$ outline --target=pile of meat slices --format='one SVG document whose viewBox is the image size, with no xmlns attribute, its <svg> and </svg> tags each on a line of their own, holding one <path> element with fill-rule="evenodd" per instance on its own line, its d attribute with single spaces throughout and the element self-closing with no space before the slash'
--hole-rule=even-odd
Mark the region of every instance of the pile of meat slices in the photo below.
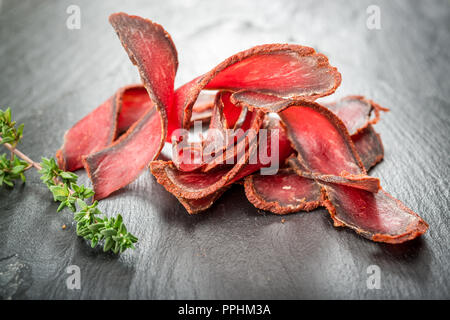
<svg viewBox="0 0 450 320">
<path fill-rule="evenodd" d="M 169 34 L 159 25 L 143 18 L 116 12 L 109 19 L 129 57 L 139 70 L 143 85 L 131 85 L 120 89 L 109 99 L 80 121 L 66 133 L 63 146 L 56 154 L 61 169 L 72 171 L 84 167 L 89 175 L 98 200 L 133 182 L 147 165 L 158 182 L 177 198 L 191 214 L 208 209 L 233 183 L 243 183 L 248 200 L 258 208 L 278 214 L 312 210 L 321 206 L 327 209 L 336 226 L 347 226 L 368 239 L 390 243 L 400 243 L 417 237 L 426 232 L 428 225 L 423 219 L 381 188 L 378 178 L 368 176 L 367 171 L 383 159 L 383 147 L 379 136 L 371 126 L 379 119 L 379 113 L 386 110 L 375 103 L 360 96 L 350 96 L 331 104 L 319 104 L 314 101 L 318 98 L 332 94 L 340 84 L 341 76 L 324 55 L 316 53 L 312 48 L 297 45 L 279 44 L 261 45 L 233 55 L 205 74 L 174 90 L 174 82 L 178 64 L 177 52 Z M 194 120 L 210 120 L 209 128 L 226 135 L 227 129 L 241 129 L 226 143 L 209 149 L 209 161 L 205 162 L 201 156 L 213 140 L 208 132 L 200 143 L 189 142 L 186 136 L 178 133 L 182 129 L 188 130 Z M 266 153 L 277 152 L 277 160 L 281 167 L 275 174 L 261 175 L 261 169 L 274 164 L 258 160 L 252 162 L 248 161 L 262 147 Z M 166 142 L 171 143 L 175 154 L 170 161 L 156 160 Z M 277 139 L 277 150 L 271 150 L 272 143 L 261 144 L 259 137 L 264 129 L 268 140 Z M 217 90 L 215 96 L 201 94 L 202 90 Z"/>
</svg>

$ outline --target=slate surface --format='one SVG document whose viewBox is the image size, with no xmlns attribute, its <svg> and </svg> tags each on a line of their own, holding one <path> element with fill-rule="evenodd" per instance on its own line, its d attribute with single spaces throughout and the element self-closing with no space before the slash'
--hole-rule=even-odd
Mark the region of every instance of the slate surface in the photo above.
<svg viewBox="0 0 450 320">
<path fill-rule="evenodd" d="M 281 217 L 257 211 L 246 199 L 241 186 L 234 186 L 206 213 L 193 217 L 146 172 L 134 183 L 101 203 L 102 210 L 111 214 L 121 212 L 128 226 L 140 239 L 137 250 L 117 257 L 91 249 L 75 235 L 70 212 L 56 213 L 57 206 L 34 172 L 29 174 L 27 183 L 12 190 L 0 189 L 0 294 L 1 298 L 30 299 L 89 299 L 93 298 L 146 299 L 247 298 L 278 299 L 319 298 L 342 299 L 450 298 L 449 206 L 450 34 L 450 5 L 448 1 L 225 1 L 120 1 L 20 1 L 0 0 L 0 106 L 11 106 L 17 120 L 26 124 L 24 141 L 20 148 L 34 159 L 53 155 L 61 143 L 64 132 L 121 86 L 139 81 L 137 70 L 132 66 L 107 20 L 109 13 L 123 11 L 148 17 L 161 24 L 171 33 L 179 53 L 180 66 L 177 77 L 177 86 L 206 71 L 233 53 L 261 43 L 286 42 L 308 45 L 327 55 L 343 76 L 343 81 L 334 98 L 350 94 L 362 94 L 391 109 L 376 127 L 385 145 L 385 159 L 371 173 L 381 178 L 383 187 L 424 217 L 431 227 L 423 238 L 398 246 L 371 243 L 348 230 L 334 228 L 325 210 L 289 215 L 282 224 Z M 81 30 L 70 30 L 66 27 L 67 7 L 73 3 L 81 8 Z M 66 286 L 68 265 L 78 265 L 81 271 L 81 290 L 69 290 Z M 380 6 L 381 30 L 369 30 L 366 25 L 368 5 Z M 369 265 L 378 265 L 381 271 L 381 290 L 369 290 L 366 284 Z M 88 183 L 86 175 L 80 170 L 81 181 Z"/>
</svg>

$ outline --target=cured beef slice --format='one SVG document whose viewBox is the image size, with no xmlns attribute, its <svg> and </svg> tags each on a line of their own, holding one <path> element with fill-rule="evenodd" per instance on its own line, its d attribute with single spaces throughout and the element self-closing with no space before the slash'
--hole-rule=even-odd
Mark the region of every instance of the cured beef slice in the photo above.
<svg viewBox="0 0 450 320">
<path fill-rule="evenodd" d="M 198 199 L 203 198 L 216 192 L 223 187 L 230 183 L 246 164 L 251 154 L 256 150 L 257 146 L 256 141 L 257 138 L 255 130 L 250 130 L 247 139 L 248 143 L 239 144 L 235 154 L 238 156 L 234 165 L 226 165 L 210 172 L 185 172 L 178 170 L 172 161 L 153 161 L 150 166 L 151 171 L 159 183 L 163 185 L 166 189 L 177 197 L 189 199 Z M 261 126 L 264 116 L 263 112 L 256 112 L 256 115 L 253 119 L 252 127 L 257 128 Z"/>
<path fill-rule="evenodd" d="M 212 171 L 207 173 L 199 171 L 195 172 L 180 172 L 171 162 L 161 161 L 156 161 L 152 162 L 150 167 L 153 174 L 162 185 L 180 201 L 190 214 L 199 212 L 208 209 L 223 193 L 230 185 L 237 182 L 264 167 L 270 166 L 272 163 L 262 163 L 258 156 L 257 163 L 246 163 L 236 169 L 236 166 L 230 170 L 230 166 Z M 279 166 L 294 151 L 291 146 L 283 127 L 277 119 L 268 119 L 263 125 L 263 129 L 268 129 L 268 137 L 279 139 Z M 182 195 L 182 189 L 186 189 L 188 195 L 191 199 L 184 198 Z M 271 157 L 271 142 L 269 139 L 268 146 L 267 155 Z M 254 150 L 249 151 L 254 153 Z"/>
<path fill-rule="evenodd" d="M 314 102 L 300 101 L 298 106 L 294 105 L 279 113 L 280 116 L 286 126 L 289 138 L 298 153 L 298 165 L 294 167 L 298 173 L 305 172 L 308 178 L 312 174 L 316 179 L 320 179 L 327 182 L 331 182 L 347 184 L 373 192 L 377 192 L 379 188 L 379 179 L 365 175 L 366 171 L 363 165 L 345 126 L 341 120 L 334 114 L 326 108 Z"/>
<path fill-rule="evenodd" d="M 176 90 L 174 107 L 170 111 L 169 123 L 174 122 L 173 127 L 169 128 L 169 136 L 175 127 L 189 128 L 192 111 L 192 107 L 202 89 L 215 90 L 229 90 L 233 91 L 245 89 L 285 97 L 300 97 L 307 96 L 311 98 L 315 98 L 333 93 L 340 83 L 341 77 L 336 68 L 330 66 L 326 57 L 315 52 L 312 48 L 296 45 L 282 45 L 274 44 L 257 46 L 233 55 L 202 76 L 194 79 Z"/>
<path fill-rule="evenodd" d="M 93 183 L 96 199 L 101 199 L 133 181 L 150 162 L 158 156 L 165 141 L 167 130 L 167 122 L 166 109 L 173 104 L 173 90 L 174 80 L 178 64 L 176 49 L 170 37 L 161 26 L 142 18 L 121 13 L 110 15 L 110 20 L 131 60 L 138 68 L 145 87 L 155 107 L 149 110 L 129 129 L 125 135 L 106 148 L 96 153 L 88 155 L 84 160 L 85 167 Z"/>
<path fill-rule="evenodd" d="M 326 190 L 322 195 L 323 203 L 331 214 L 336 226 L 347 226 L 373 241 L 396 243 L 404 242 L 424 233 L 428 227 L 425 221 L 400 202 L 382 190 L 378 193 L 370 192 L 340 183 L 332 183 L 312 175 L 316 182 Z M 300 156 L 297 159 L 301 166 L 301 170 L 312 169 L 318 172 L 339 171 L 335 164 L 326 163 L 316 157 L 324 157 L 329 160 L 341 159 L 341 163 L 349 163 L 352 158 L 344 148 L 340 139 L 334 132 L 339 132 L 340 136 L 344 138 L 348 134 L 344 126 L 337 120 L 336 116 L 320 105 L 310 102 L 300 102 L 300 109 L 308 109 L 313 112 L 301 112 L 302 117 L 298 118 L 296 123 L 293 123 L 289 111 L 298 107 L 291 107 L 282 112 L 281 118 L 288 121 L 286 125 L 289 136 Z M 325 149 L 317 144 L 318 137 L 313 133 L 319 128 L 326 130 L 327 135 L 332 143 L 324 146 L 332 149 Z M 348 139 L 344 144 L 348 145 L 347 150 L 354 150 L 352 141 Z M 304 126 L 300 124 L 305 121 L 312 121 L 317 126 Z M 341 129 L 334 131 L 326 125 L 327 120 L 333 127 Z M 354 152 L 353 160 L 358 163 L 358 155 Z M 359 165 L 359 171 L 364 175 L 365 169 Z M 329 155 L 334 149 L 338 155 Z M 307 130 L 312 131 L 312 135 L 303 132 Z M 318 112 L 325 117 L 316 117 Z M 346 166 L 349 170 L 355 166 Z M 313 136 L 315 140 L 308 140 Z M 353 174 L 358 174 L 358 172 L 349 172 Z"/>
<path fill-rule="evenodd" d="M 228 187 L 225 187 L 221 188 L 216 192 L 212 194 L 202 198 L 196 199 L 187 199 L 179 197 L 176 197 L 185 208 L 189 214 L 196 214 L 200 212 L 204 211 L 212 206 L 215 201 L 228 189 Z"/>
<path fill-rule="evenodd" d="M 87 116 L 78 122 L 69 130 L 65 133 L 63 145 L 56 153 L 56 157 L 60 168 L 66 171 L 74 171 L 83 167 L 82 156 L 99 150 L 107 146 L 114 140 L 116 133 L 116 121 L 117 113 L 116 94 L 93 111 Z"/>
<path fill-rule="evenodd" d="M 119 135 L 125 132 L 136 122 L 149 110 L 154 106 L 153 102 L 151 101 L 147 92 L 145 88 L 141 85 L 133 85 L 126 88 L 121 96 L 120 106 L 119 111 L 117 122 L 117 130 Z"/>
<path fill-rule="evenodd" d="M 313 180 L 304 178 L 296 174 L 294 170 L 290 169 L 282 169 L 275 175 L 251 175 L 245 178 L 244 186 L 246 195 L 250 202 L 257 208 L 270 211 L 277 214 L 283 214 L 301 211 L 309 211 L 315 209 L 321 204 L 321 187 Z"/>
<path fill-rule="evenodd" d="M 71 129 L 66 132 L 63 145 L 60 150 L 56 154 L 60 168 L 67 171 L 74 171 L 83 167 L 82 157 L 100 150 L 108 146 L 116 139 L 118 135 L 124 132 L 146 112 L 151 109 L 153 105 L 142 85 L 137 84 L 126 86 L 120 89 L 111 97 L 72 127 Z"/>
<path fill-rule="evenodd" d="M 350 135 L 353 135 L 366 128 L 368 125 L 377 123 L 379 121 L 380 111 L 388 112 L 389 109 L 382 107 L 378 104 L 361 96 L 347 96 L 333 103 L 324 104 L 324 106 L 334 112 L 345 124 Z M 373 110 L 376 116 L 371 120 L 370 117 Z"/>
<path fill-rule="evenodd" d="M 352 136 L 352 140 L 364 166 L 368 172 L 372 168 L 379 162 L 383 159 L 384 153 L 383 145 L 380 137 L 378 133 L 376 133 L 372 125 L 369 125 L 361 131 L 357 133 Z"/>
<path fill-rule="evenodd" d="M 389 109 L 383 107 L 371 100 L 367 99 L 362 96 L 347 96 L 333 103 L 323 104 L 341 119 L 345 125 L 355 145 L 358 154 L 364 166 L 367 171 L 382 160 L 384 153 L 383 146 L 380 138 L 371 125 L 379 122 L 380 111 L 389 111 Z M 374 110 L 375 116 L 372 120 L 371 115 Z"/>
<path fill-rule="evenodd" d="M 330 213 L 335 226 L 346 226 L 354 230 L 361 235 L 373 241 L 391 243 L 401 243 L 415 238 L 426 232 L 428 225 L 424 220 L 401 202 L 393 197 L 383 190 L 377 193 L 373 193 L 341 185 L 333 184 L 324 184 L 325 192 L 324 204 Z"/>
<path fill-rule="evenodd" d="M 365 168 L 369 169 L 383 158 L 383 149 L 381 140 L 374 130 L 372 126 L 368 123 L 372 109 L 371 105 L 364 102 L 369 100 L 359 96 L 346 97 L 339 101 L 339 108 L 342 112 L 355 98 L 363 103 L 359 103 L 360 112 L 353 112 L 353 117 L 358 117 L 361 119 L 352 119 L 352 117 L 346 117 L 344 123 L 347 128 L 354 123 L 358 123 L 364 128 L 355 128 L 354 133 L 351 138 L 355 145 L 357 152 L 360 156 Z M 276 201 L 278 195 L 285 192 L 284 185 L 272 183 L 272 180 L 279 181 L 278 174 L 270 176 L 264 176 L 257 174 L 249 176 L 245 179 L 245 191 L 249 201 L 258 208 L 270 211 L 277 214 L 289 213 L 304 210 L 302 205 L 296 206 L 288 201 Z M 294 179 L 305 185 L 311 185 L 314 177 L 310 172 L 300 170 L 300 177 L 293 169 L 289 169 L 289 179 Z M 278 128 L 282 134 L 279 137 L 280 155 L 284 152 L 283 161 L 290 154 L 294 152 L 291 148 L 283 128 L 280 125 Z M 302 199 L 305 195 L 304 189 L 299 188 L 298 194 L 294 188 L 290 189 L 292 199 Z M 320 203 L 320 192 L 315 192 L 308 202 Z M 290 157 L 289 160 L 294 168 L 301 166 L 298 160 L 294 157 Z M 280 171 L 287 180 L 286 168 Z M 338 103 L 333 103 L 331 110 Z M 349 107 L 354 109 L 355 105 Z M 260 183 L 261 187 L 257 187 Z M 317 189 L 320 189 L 317 184 Z"/>
</svg>

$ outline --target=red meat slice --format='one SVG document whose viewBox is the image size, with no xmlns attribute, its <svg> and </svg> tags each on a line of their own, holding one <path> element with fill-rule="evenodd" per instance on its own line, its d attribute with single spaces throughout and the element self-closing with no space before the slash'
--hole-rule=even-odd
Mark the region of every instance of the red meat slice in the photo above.
<svg viewBox="0 0 450 320">
<path fill-rule="evenodd" d="M 108 146 L 116 139 L 118 135 L 124 132 L 138 119 L 153 106 L 144 87 L 138 84 L 124 87 L 118 90 L 113 96 L 82 119 L 69 130 L 65 134 L 63 146 L 58 150 L 56 154 L 60 168 L 67 171 L 74 171 L 83 167 L 82 157 L 100 150 Z"/>
<path fill-rule="evenodd" d="M 314 209 L 321 205 L 321 187 L 313 180 L 304 178 L 296 174 L 294 170 L 290 169 L 282 169 L 275 175 L 251 175 L 245 178 L 244 186 L 246 195 L 249 201 L 257 208 L 270 211 L 277 214 L 285 214 L 300 211 L 309 211 Z"/>
<path fill-rule="evenodd" d="M 238 147 L 237 143 L 245 143 L 245 139 L 248 135 L 248 130 L 252 129 L 257 133 L 260 125 L 260 121 L 255 121 L 255 117 L 261 118 L 262 114 L 248 112 L 232 104 L 229 99 L 230 95 L 229 92 L 222 91 L 217 93 L 212 111 L 209 129 L 205 138 L 199 143 L 190 143 L 186 130 L 183 137 L 179 136 L 173 143 L 173 163 L 179 170 L 189 172 L 204 167 L 204 171 L 209 171 L 213 169 L 218 165 L 228 163 L 226 156 L 231 159 L 236 157 L 235 151 L 244 148 Z M 230 131 L 229 129 L 237 129 L 238 125 L 240 130 Z M 241 122 L 240 118 L 243 118 Z"/>
<path fill-rule="evenodd" d="M 384 153 L 383 146 L 380 137 L 374 130 L 371 124 L 375 124 L 379 121 L 380 111 L 389 111 L 389 109 L 382 107 L 378 104 L 361 96 L 348 96 L 333 103 L 323 104 L 335 113 L 344 123 L 347 129 L 351 135 L 357 151 L 361 159 L 363 164 L 367 171 L 382 160 Z M 373 110 L 376 116 L 371 120 L 371 114 Z"/>
<path fill-rule="evenodd" d="M 377 193 L 373 193 L 341 185 L 333 184 L 324 184 L 325 192 L 324 204 L 330 213 L 335 226 L 346 226 L 354 230 L 361 235 L 371 240 L 380 242 L 393 243 L 401 243 L 415 238 L 426 232 L 428 225 L 424 220 L 398 200 L 393 197 L 383 190 Z"/>
<path fill-rule="evenodd" d="M 247 163 L 240 167 L 237 173 L 229 173 L 229 167 L 219 169 L 209 173 L 199 172 L 181 172 L 174 167 L 171 162 L 155 161 L 151 163 L 151 170 L 159 183 L 164 185 L 167 190 L 177 197 L 189 213 L 196 213 L 205 210 L 211 206 L 223 193 L 230 185 L 237 182 L 264 167 L 267 167 L 273 164 L 264 162 L 258 157 L 257 163 L 251 164 Z M 278 119 L 267 119 L 263 126 L 264 129 L 268 129 L 268 138 L 269 136 L 267 155 L 270 158 L 272 154 L 270 138 L 274 137 L 279 140 L 279 158 L 275 159 L 279 162 L 277 165 L 282 164 L 287 157 L 294 152 L 283 128 Z M 195 198 L 187 199 L 180 196 L 180 189 L 173 186 L 180 183 L 182 187 L 193 188 L 188 190 L 191 198 L 192 192 L 196 193 Z M 217 191 L 213 193 L 203 191 L 208 188 L 212 188 Z M 208 194 L 205 196 L 200 196 L 204 194 Z"/>
<path fill-rule="evenodd" d="M 117 96 L 121 99 L 118 105 L 120 106 L 119 111 L 117 122 L 117 130 L 119 135 L 125 132 L 136 122 L 149 110 L 154 106 L 144 86 L 140 85 L 134 85 L 125 88 L 127 89 Z"/>
<path fill-rule="evenodd" d="M 193 107 L 191 121 L 191 126 L 193 125 L 195 121 L 202 121 L 200 122 L 208 121 L 211 117 L 215 99 L 215 94 L 211 93 L 202 92 L 198 97 L 197 101 L 196 102 Z"/>
<path fill-rule="evenodd" d="M 202 198 L 198 199 L 187 199 L 179 197 L 176 198 L 180 201 L 180 202 L 185 208 L 189 214 L 195 214 L 200 212 L 206 210 L 211 207 L 214 203 L 228 188 L 229 187 L 223 187 L 216 192 L 212 194 Z"/>
<path fill-rule="evenodd" d="M 389 111 L 389 109 L 381 107 L 380 105 L 370 100 L 366 99 L 362 96 L 348 96 L 336 102 L 327 104 L 323 104 L 336 114 L 345 124 L 350 135 L 353 135 L 365 129 L 368 125 L 377 123 L 379 121 L 380 111 Z M 374 119 L 370 119 L 371 112 L 374 111 L 375 115 Z"/>
<path fill-rule="evenodd" d="M 137 66 L 144 85 L 158 110 L 165 119 L 166 113 L 166 109 L 172 105 L 174 97 L 174 80 L 178 66 L 177 53 L 175 46 L 169 34 L 158 24 L 138 16 L 133 16 L 123 13 L 115 13 L 110 16 L 109 20 L 116 32 L 131 61 Z"/>
<path fill-rule="evenodd" d="M 153 161 L 150 166 L 151 171 L 159 183 L 163 185 L 166 189 L 177 197 L 189 199 L 201 199 L 214 193 L 231 182 L 247 163 L 252 153 L 256 151 L 257 146 L 256 141 L 257 138 L 256 131 L 249 130 L 248 139 L 248 143 L 239 144 L 235 154 L 238 156 L 233 166 L 224 166 L 210 172 L 185 172 L 178 170 L 172 161 Z M 263 112 L 256 112 L 257 116 L 253 117 L 252 123 L 252 127 L 257 128 L 261 126 L 264 116 Z"/>
<path fill-rule="evenodd" d="M 371 240 L 392 243 L 398 243 L 406 241 L 421 235 L 427 230 L 428 226 L 420 217 L 409 209 L 398 200 L 394 199 L 383 190 L 379 193 L 369 192 L 340 183 L 329 183 L 320 178 L 314 180 L 325 189 L 323 196 L 323 203 L 330 213 L 336 225 L 348 226 Z M 281 118 L 287 122 L 288 135 L 299 153 L 298 161 L 301 170 L 312 172 L 329 173 L 334 175 L 342 169 L 338 166 L 344 164 L 348 170 L 358 168 L 358 170 L 349 174 L 365 174 L 365 169 L 361 165 L 355 166 L 349 165 L 352 159 L 357 164 L 359 157 L 354 151 L 353 142 L 349 139 L 345 138 L 348 134 L 345 128 L 336 116 L 325 108 L 313 102 L 300 102 L 301 107 L 297 114 L 297 122 L 293 122 L 291 110 L 299 109 L 299 107 L 291 107 L 281 113 Z M 323 136 L 328 136 L 328 142 L 322 142 L 317 134 L 318 130 L 323 130 Z M 336 155 L 329 154 L 336 150 Z M 339 165 L 335 163 L 332 161 L 339 161 Z M 307 121 L 307 125 L 302 124 Z"/>
<path fill-rule="evenodd" d="M 155 107 L 149 110 L 130 128 L 125 135 L 108 147 L 98 152 L 88 155 L 84 160 L 85 167 L 92 181 L 96 199 L 101 199 L 133 181 L 147 165 L 159 155 L 165 140 L 167 131 L 167 120 L 166 111 L 173 103 L 173 92 L 174 80 L 178 64 L 176 49 L 170 37 L 161 26 L 150 21 L 136 16 L 130 16 L 124 13 L 118 13 L 110 16 L 110 20 L 131 60 L 138 68 L 145 87 Z"/>
<path fill-rule="evenodd" d="M 296 170 L 305 172 L 325 181 L 348 184 L 373 192 L 377 192 L 379 187 L 379 180 L 373 177 L 367 176 L 365 169 L 343 122 L 334 114 L 326 108 L 314 102 L 302 101 L 296 103 L 280 113 L 280 117 L 286 126 L 289 138 L 298 153 L 298 162 L 302 165 L 296 167 Z"/>
<path fill-rule="evenodd" d="M 275 95 L 265 94 L 260 92 L 244 90 L 232 93 L 231 100 L 235 105 L 247 108 L 250 110 L 258 109 L 262 111 L 267 113 L 271 112 L 276 113 L 281 111 L 291 104 L 291 100 L 282 98 Z M 305 97 L 305 99 L 314 100 L 315 96 L 310 97 Z"/>
<path fill-rule="evenodd" d="M 330 66 L 326 57 L 315 52 L 312 48 L 295 45 L 282 45 L 275 44 L 257 46 L 231 56 L 206 74 L 191 81 L 176 90 L 174 107 L 169 111 L 169 137 L 176 128 L 189 128 L 192 112 L 192 107 L 195 102 L 200 91 L 204 89 L 217 90 L 237 90 L 246 89 L 270 94 L 285 98 L 292 97 L 307 97 L 312 99 L 333 93 L 340 84 L 341 77 L 336 68 Z"/>
<path fill-rule="evenodd" d="M 371 177 L 367 175 L 363 174 L 356 175 L 352 174 L 341 174 L 340 176 L 327 174 L 315 173 L 306 170 L 300 162 L 297 157 L 292 156 L 288 160 L 289 165 L 296 173 L 298 175 L 302 177 L 325 182 L 331 183 L 335 183 L 344 185 L 372 192 L 377 192 L 380 188 L 380 184 L 379 179 Z"/>
<path fill-rule="evenodd" d="M 83 167 L 82 156 L 99 150 L 107 146 L 115 139 L 116 133 L 116 122 L 117 112 L 116 95 L 114 95 L 77 123 L 69 130 L 65 133 L 63 145 L 56 153 L 59 167 L 63 170 L 68 171 L 74 171 Z"/>
<path fill-rule="evenodd" d="M 160 115 L 156 108 L 152 108 L 122 136 L 107 148 L 84 157 L 83 162 L 89 176 L 92 181 L 95 194 L 95 199 L 103 199 L 115 191 L 127 185 L 136 179 L 141 172 L 154 158 L 158 156 L 161 149 L 161 132 L 163 132 L 162 124 Z"/>
<path fill-rule="evenodd" d="M 278 195 L 285 192 L 280 184 L 272 183 L 272 179 L 275 181 L 279 180 L 278 173 L 276 175 L 264 176 L 257 174 L 250 176 L 245 179 L 245 188 L 246 194 L 250 202 L 258 208 L 270 211 L 277 214 L 294 212 L 304 210 L 303 205 L 296 206 L 288 201 L 275 201 Z M 359 123 L 367 127 L 361 131 L 357 127 L 357 133 L 351 137 L 360 156 L 365 168 L 369 169 L 383 158 L 383 147 L 380 139 L 373 129 L 372 125 L 368 125 L 363 121 L 359 121 L 350 117 L 346 119 L 350 123 Z M 286 134 L 280 135 L 280 154 L 285 154 L 282 158 L 284 162 L 285 157 L 294 152 L 291 148 Z M 297 180 L 304 185 L 311 185 L 313 176 L 310 172 L 301 171 L 305 176 L 309 176 L 309 179 L 299 175 L 290 169 L 289 179 Z M 294 194 L 292 196 L 293 199 L 302 199 L 305 194 L 304 189 L 300 188 L 298 194 L 295 194 L 295 189 L 293 189 Z M 354 113 L 355 117 L 362 117 L 363 119 L 370 116 L 370 110 L 366 109 L 366 113 L 362 112 Z M 295 157 L 290 157 L 289 161 L 295 160 L 294 168 L 302 166 Z M 254 185 L 255 183 L 272 187 L 265 189 Z M 316 198 L 310 198 L 319 201 L 320 193 L 315 192 Z M 340 101 L 351 101 L 347 97 Z M 282 133 L 284 133 L 283 129 L 279 127 Z M 340 107 L 345 107 L 342 103 Z M 361 107 L 366 107 L 363 103 Z M 331 178 L 336 178 L 336 176 L 331 176 Z"/>
<path fill-rule="evenodd" d="M 364 166 L 368 172 L 372 168 L 379 162 L 383 159 L 384 153 L 383 145 L 380 136 L 374 130 L 372 125 L 369 124 L 366 128 L 352 136 L 352 140 Z"/>
</svg>

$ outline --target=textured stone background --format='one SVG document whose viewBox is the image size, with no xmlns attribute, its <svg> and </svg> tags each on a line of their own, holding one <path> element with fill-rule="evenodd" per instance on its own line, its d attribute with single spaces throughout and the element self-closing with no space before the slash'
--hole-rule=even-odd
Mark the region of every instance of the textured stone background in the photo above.
<svg viewBox="0 0 450 320">
<path fill-rule="evenodd" d="M 450 32 L 450 3 L 445 1 L 181 1 L 22 1 L 3 0 L 0 12 L 0 106 L 11 106 L 17 120 L 25 123 L 25 138 L 20 148 L 35 159 L 53 155 L 61 143 L 64 132 L 122 85 L 139 81 L 137 70 L 132 66 L 107 20 L 109 13 L 122 11 L 147 17 L 163 25 L 171 34 L 179 52 L 180 65 L 177 77 L 177 86 L 206 71 L 233 53 L 261 43 L 288 42 L 311 46 L 326 54 L 343 75 L 342 85 L 331 99 L 350 94 L 362 94 L 391 109 L 376 127 L 385 144 L 385 159 L 371 173 L 381 179 L 384 188 L 420 214 L 431 226 L 423 238 L 398 246 L 372 243 L 347 230 L 334 228 L 325 209 L 289 215 L 283 225 L 281 217 L 257 211 L 246 199 L 241 186 L 233 186 L 209 211 L 197 216 L 188 216 L 183 207 L 146 172 L 134 183 L 101 203 L 102 210 L 111 214 L 121 212 L 130 230 L 140 238 L 137 250 L 117 257 L 94 250 L 76 236 L 70 212 L 56 213 L 57 206 L 34 172 L 30 174 L 27 183 L 12 190 L 0 189 L 0 297 L 5 298 L 51 299 L 126 298 L 138 299 L 187 298 L 257 298 L 266 299 L 327 298 L 450 298 L 449 208 Z M 81 268 L 81 290 L 68 290 L 66 286 L 66 267 L 74 264 Z M 66 29 L 67 8 L 71 3 L 81 7 L 81 30 Z M 381 290 L 368 290 L 366 284 L 368 265 L 378 265 L 381 270 Z M 366 8 L 373 3 L 381 9 L 381 30 L 368 30 Z M 86 175 L 80 170 L 81 181 L 88 183 Z M 61 230 L 63 223 L 70 228 Z"/>
</svg>

